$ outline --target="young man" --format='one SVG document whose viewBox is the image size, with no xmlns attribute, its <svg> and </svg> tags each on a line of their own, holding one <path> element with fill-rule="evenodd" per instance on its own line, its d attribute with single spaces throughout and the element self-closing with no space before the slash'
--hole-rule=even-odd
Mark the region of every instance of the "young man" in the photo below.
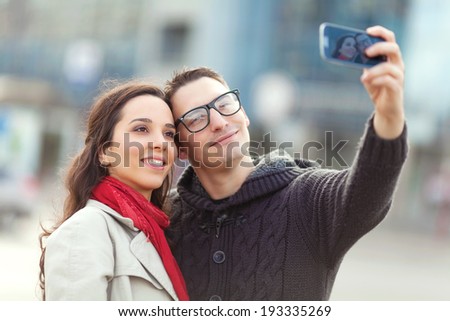
<svg viewBox="0 0 450 321">
<path fill-rule="evenodd" d="M 369 65 L 374 65 L 380 62 L 379 61 L 378 59 L 372 59 L 365 54 L 366 49 L 372 45 L 372 41 L 371 40 L 366 34 L 362 33 L 357 33 L 354 38 L 356 42 L 356 48 L 358 53 L 356 56 L 354 61 L 358 63 L 361 63 Z"/>
<path fill-rule="evenodd" d="M 386 55 L 389 61 L 364 71 L 361 79 L 375 106 L 373 117 L 369 120 L 355 160 L 351 167 L 341 171 L 322 169 L 307 160 L 295 160 L 275 152 L 253 161 L 245 151 L 250 139 L 248 130 L 249 122 L 236 91 L 230 90 L 220 75 L 207 68 L 187 70 L 177 74 L 166 86 L 166 94 L 172 108 L 178 133 L 179 157 L 188 158 L 191 164 L 182 175 L 172 199 L 172 216 L 171 229 L 168 233 L 175 255 L 186 281 L 190 298 L 194 300 L 328 300 L 339 267 L 344 255 L 355 242 L 379 223 L 388 212 L 398 177 L 407 154 L 406 132 L 404 124 L 403 95 L 403 81 L 404 69 L 400 51 L 392 32 L 377 26 L 367 30 L 371 35 L 383 37 L 387 41 L 373 46 L 367 51 L 368 56 Z"/>
</svg>

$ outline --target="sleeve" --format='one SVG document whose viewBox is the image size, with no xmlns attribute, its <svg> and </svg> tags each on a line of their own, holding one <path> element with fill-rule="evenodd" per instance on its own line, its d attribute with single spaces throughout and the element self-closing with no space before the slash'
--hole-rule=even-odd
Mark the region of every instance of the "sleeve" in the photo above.
<svg viewBox="0 0 450 321">
<path fill-rule="evenodd" d="M 301 234 L 306 236 L 305 240 L 313 253 L 318 253 L 318 259 L 331 267 L 339 263 L 342 257 L 355 242 L 382 221 L 387 214 L 391 205 L 398 178 L 407 155 L 406 124 L 402 134 L 394 140 L 386 140 L 377 136 L 373 127 L 373 118 L 371 118 L 362 137 L 357 155 L 351 167 L 341 171 L 321 169 L 315 169 L 307 171 L 296 179 L 293 186 L 293 193 L 289 204 L 291 213 L 296 213 L 294 217 Z"/>
<path fill-rule="evenodd" d="M 73 215 L 70 219 L 63 223 L 47 240 L 45 256 L 45 282 L 46 300 L 84 301 L 89 300 L 107 300 L 108 281 L 112 278 L 114 271 L 114 258 L 112 241 L 109 236 L 107 224 L 105 218 L 100 214 L 93 212 L 81 210 Z"/>
</svg>

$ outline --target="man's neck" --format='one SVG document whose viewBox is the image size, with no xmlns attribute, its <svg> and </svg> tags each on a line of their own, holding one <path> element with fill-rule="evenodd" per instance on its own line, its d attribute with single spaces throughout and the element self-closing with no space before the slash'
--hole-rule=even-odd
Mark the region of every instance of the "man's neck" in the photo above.
<svg viewBox="0 0 450 321">
<path fill-rule="evenodd" d="M 195 171 L 203 187 L 213 200 L 219 200 L 230 196 L 237 192 L 255 167 L 250 158 L 242 160 L 237 165 L 227 168 L 212 168 L 214 169 L 202 168 L 196 169 Z"/>
</svg>

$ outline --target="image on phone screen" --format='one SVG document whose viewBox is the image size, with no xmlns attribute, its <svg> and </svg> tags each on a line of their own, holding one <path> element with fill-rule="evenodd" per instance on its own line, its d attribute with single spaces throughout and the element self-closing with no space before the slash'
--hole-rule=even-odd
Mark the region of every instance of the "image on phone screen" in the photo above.
<svg viewBox="0 0 450 321">
<path fill-rule="evenodd" d="M 374 37 L 369 35 L 364 31 L 351 28 L 328 23 L 323 23 L 320 27 L 320 50 L 322 58 L 326 61 L 343 65 L 363 68 L 373 66 L 386 60 L 386 56 L 369 57 L 364 53 L 367 48 L 377 42 L 384 41 L 382 38 Z"/>
</svg>

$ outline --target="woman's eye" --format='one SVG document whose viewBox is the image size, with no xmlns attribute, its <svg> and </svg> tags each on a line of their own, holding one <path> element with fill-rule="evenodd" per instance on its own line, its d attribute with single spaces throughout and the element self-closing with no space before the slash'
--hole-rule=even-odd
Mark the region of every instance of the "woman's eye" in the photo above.
<svg viewBox="0 0 450 321">
<path fill-rule="evenodd" d="M 171 131 L 167 132 L 165 134 L 167 137 L 174 138 L 175 134 L 175 132 Z"/>
<path fill-rule="evenodd" d="M 136 130 L 134 131 L 139 132 L 146 132 L 148 131 L 146 127 L 144 126 L 140 126 L 134 129 Z"/>
</svg>

